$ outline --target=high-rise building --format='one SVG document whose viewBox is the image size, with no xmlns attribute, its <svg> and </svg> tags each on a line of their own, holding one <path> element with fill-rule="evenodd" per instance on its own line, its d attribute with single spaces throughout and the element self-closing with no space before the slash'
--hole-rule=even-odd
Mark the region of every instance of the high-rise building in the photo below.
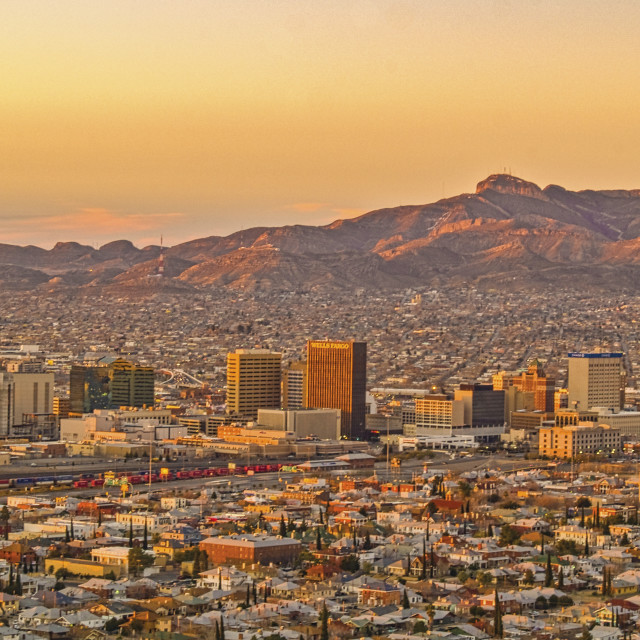
<svg viewBox="0 0 640 640">
<path fill-rule="evenodd" d="M 123 359 L 104 358 L 99 361 L 97 366 L 72 365 L 70 375 L 70 389 L 69 408 L 72 413 L 90 413 L 97 409 L 117 408 L 122 406 L 133 407 L 154 406 L 154 388 L 155 384 L 153 368 L 133 364 Z"/>
<path fill-rule="evenodd" d="M 283 370 L 282 375 L 282 407 L 286 409 L 299 409 L 304 408 L 306 404 L 305 399 L 306 375 L 307 363 L 302 361 L 297 361 L 288 364 Z"/>
<path fill-rule="evenodd" d="M 23 424 L 24 415 L 53 414 L 54 373 L 26 373 L 20 372 L 12 373 L 14 385 L 14 406 L 13 425 Z"/>
<path fill-rule="evenodd" d="M 4 372 L 0 372 L 0 437 L 4 437 L 8 436 L 13 425 L 14 415 L 14 383 L 12 374 Z"/>
<path fill-rule="evenodd" d="M 366 366 L 367 346 L 365 342 L 346 341 L 307 341 L 307 395 L 306 406 L 310 408 L 329 408 L 341 410 L 341 426 L 342 436 L 351 439 L 364 439 L 365 434 L 366 394 Z"/>
<path fill-rule="evenodd" d="M 513 376 L 511 380 L 511 385 L 523 392 L 532 392 L 534 395 L 534 406 L 535 410 L 549 412 L 554 410 L 555 379 L 546 376 L 545 372 L 537 359 L 532 361 L 527 370 L 522 372 L 518 375 Z"/>
<path fill-rule="evenodd" d="M 568 401 L 569 409 L 584 411 L 597 407 L 619 411 L 624 404 L 624 381 L 622 365 L 623 353 L 568 353 Z"/>
<path fill-rule="evenodd" d="M 155 374 L 152 367 L 136 365 L 123 359 L 115 359 L 110 366 L 112 371 L 111 384 L 111 405 L 115 407 L 125 406 L 134 407 L 153 406 L 154 402 Z"/>
<path fill-rule="evenodd" d="M 281 354 L 262 349 L 240 349 L 227 355 L 227 413 L 257 418 L 258 409 L 280 408 L 281 388 Z"/>
</svg>

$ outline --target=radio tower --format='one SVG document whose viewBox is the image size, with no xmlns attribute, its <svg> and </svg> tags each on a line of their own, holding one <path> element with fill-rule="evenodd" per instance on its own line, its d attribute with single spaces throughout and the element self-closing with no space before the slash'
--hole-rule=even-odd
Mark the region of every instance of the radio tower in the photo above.
<svg viewBox="0 0 640 640">
<path fill-rule="evenodd" d="M 161 239 L 160 252 L 157 270 L 157 274 L 159 277 L 163 277 L 164 273 L 164 260 L 163 241 L 163 237 L 161 234 Z"/>
</svg>

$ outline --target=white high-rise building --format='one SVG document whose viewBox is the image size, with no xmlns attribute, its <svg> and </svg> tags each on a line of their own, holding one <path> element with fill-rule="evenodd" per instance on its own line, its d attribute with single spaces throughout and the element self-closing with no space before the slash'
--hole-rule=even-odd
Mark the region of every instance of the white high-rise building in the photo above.
<svg viewBox="0 0 640 640">
<path fill-rule="evenodd" d="M 569 409 L 584 411 L 597 407 L 612 410 L 616 412 L 622 408 L 623 402 L 623 384 L 622 353 L 568 353 L 568 401 Z"/>
</svg>

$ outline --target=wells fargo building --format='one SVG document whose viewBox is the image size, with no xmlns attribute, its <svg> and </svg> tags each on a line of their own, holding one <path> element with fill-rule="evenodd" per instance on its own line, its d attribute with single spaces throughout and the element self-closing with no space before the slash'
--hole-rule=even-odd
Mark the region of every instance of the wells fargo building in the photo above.
<svg viewBox="0 0 640 640">
<path fill-rule="evenodd" d="M 341 410 L 341 424 L 342 436 L 352 439 L 364 439 L 365 433 L 366 358 L 366 342 L 308 341 L 307 348 L 307 392 L 306 403 L 309 408 L 329 408 Z"/>
</svg>

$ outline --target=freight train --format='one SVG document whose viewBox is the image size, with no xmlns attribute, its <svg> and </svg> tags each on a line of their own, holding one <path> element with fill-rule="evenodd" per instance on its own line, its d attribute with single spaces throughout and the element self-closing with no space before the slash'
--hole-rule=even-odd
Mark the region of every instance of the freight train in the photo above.
<svg viewBox="0 0 640 640">
<path fill-rule="evenodd" d="M 160 470 L 152 471 L 149 479 L 149 471 L 125 472 L 115 474 L 116 479 L 122 479 L 126 478 L 128 483 L 132 485 L 153 483 L 180 480 L 240 475 L 252 475 L 260 473 L 278 472 L 283 464 L 266 464 L 268 465 L 235 466 L 235 468 L 225 467 L 214 467 L 180 471 L 161 474 Z M 102 487 L 105 483 L 105 474 L 98 474 L 85 473 L 85 474 L 30 477 L 23 477 L 8 479 L 0 479 L 0 490 L 9 488 L 24 489 L 39 487 L 62 486 L 72 486 L 76 488 Z"/>
</svg>

